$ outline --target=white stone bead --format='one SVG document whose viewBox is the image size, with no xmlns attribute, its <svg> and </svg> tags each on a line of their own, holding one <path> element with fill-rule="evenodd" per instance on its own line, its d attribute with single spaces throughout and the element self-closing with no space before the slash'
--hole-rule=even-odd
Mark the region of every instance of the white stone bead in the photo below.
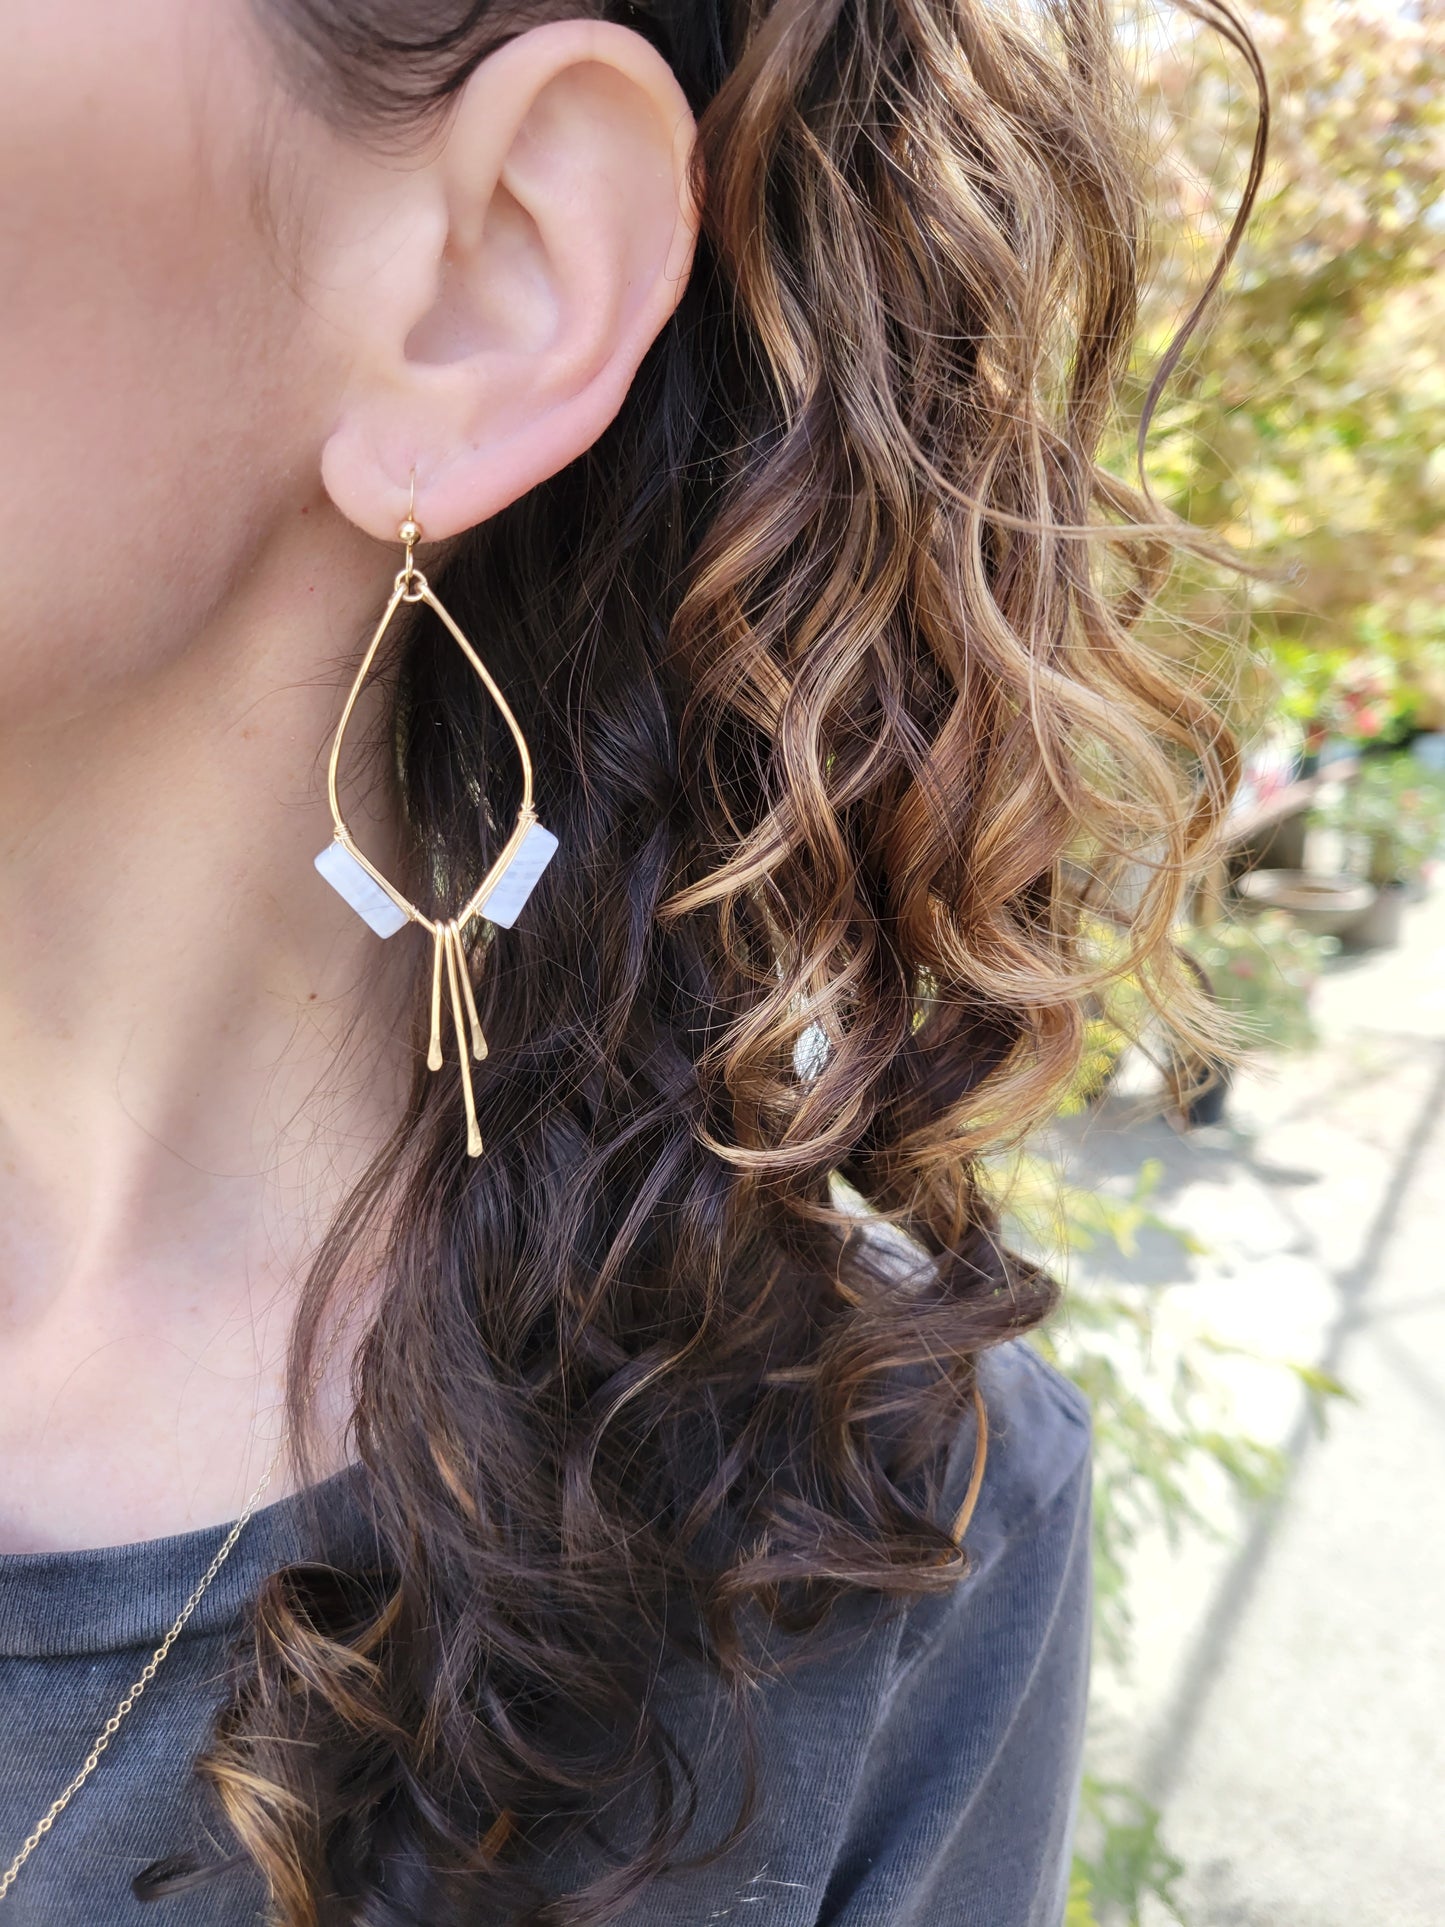
<svg viewBox="0 0 1445 1927">
<path fill-rule="evenodd" d="M 380 937 L 388 938 L 409 921 L 408 915 L 357 860 L 339 840 L 333 840 L 314 860 L 316 869 Z"/>
<path fill-rule="evenodd" d="M 535 820 L 525 833 L 507 866 L 480 906 L 480 914 L 500 927 L 511 927 L 558 846 L 558 839 Z"/>
</svg>

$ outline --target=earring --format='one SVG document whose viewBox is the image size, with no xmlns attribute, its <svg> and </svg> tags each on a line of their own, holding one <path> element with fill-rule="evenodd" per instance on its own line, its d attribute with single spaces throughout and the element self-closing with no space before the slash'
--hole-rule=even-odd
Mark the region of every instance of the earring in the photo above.
<svg viewBox="0 0 1445 1927">
<path fill-rule="evenodd" d="M 436 1072 L 443 1064 L 441 1035 L 444 978 L 459 1052 L 469 1155 L 480 1156 L 483 1145 L 477 1120 L 469 1057 L 481 1062 L 488 1052 L 477 1012 L 463 927 L 477 915 L 503 928 L 511 927 L 556 849 L 558 839 L 541 825 L 533 808 L 532 765 L 525 738 L 498 685 L 413 560 L 413 548 L 423 537 L 414 515 L 415 474 L 413 470 L 408 514 L 396 533 L 405 547 L 405 563 L 395 578 L 392 594 L 361 662 L 340 717 L 329 759 L 328 794 L 334 826 L 334 840 L 314 859 L 317 870 L 379 936 L 386 939 L 411 921 L 430 931 L 433 945 L 428 1069 Z M 340 811 L 337 777 L 342 741 L 356 702 L 391 621 L 402 603 L 425 602 L 438 616 L 497 705 L 516 742 L 522 765 L 523 795 L 514 828 L 476 890 L 455 918 L 431 919 L 381 874 L 356 845 Z"/>
</svg>

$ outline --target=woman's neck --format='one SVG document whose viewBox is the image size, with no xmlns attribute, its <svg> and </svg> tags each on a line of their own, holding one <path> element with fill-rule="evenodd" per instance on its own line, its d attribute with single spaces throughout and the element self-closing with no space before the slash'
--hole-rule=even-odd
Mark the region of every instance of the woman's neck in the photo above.
<svg viewBox="0 0 1445 1927">
<path fill-rule="evenodd" d="M 332 832 L 319 770 L 341 700 L 337 682 L 370 609 L 370 569 L 333 569 L 326 600 L 298 543 L 188 643 L 139 676 L 96 685 L 0 733 L 0 1467 L 0 1546 L 101 1543 L 199 1524 L 232 1510 L 259 1468 L 246 1434 L 270 1411 L 260 1458 L 268 1454 L 295 1289 L 327 1218 L 393 1125 L 410 1069 L 400 963 L 315 874 L 311 860 Z M 384 863 L 392 853 L 387 823 L 366 822 L 358 805 L 357 832 Z"/>
</svg>

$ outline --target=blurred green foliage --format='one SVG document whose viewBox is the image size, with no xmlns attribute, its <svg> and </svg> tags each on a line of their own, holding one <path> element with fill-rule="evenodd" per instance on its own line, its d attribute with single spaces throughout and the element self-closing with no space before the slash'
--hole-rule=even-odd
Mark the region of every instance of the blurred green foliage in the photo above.
<svg viewBox="0 0 1445 1927">
<path fill-rule="evenodd" d="M 1439 853 L 1445 838 L 1445 774 L 1427 769 L 1413 756 L 1405 752 L 1367 758 L 1350 782 L 1334 786 L 1311 813 L 1311 822 L 1339 832 L 1346 838 L 1347 860 L 1377 885 L 1420 879 L 1427 863 Z"/>
<path fill-rule="evenodd" d="M 1123 1670 L 1130 1660 L 1132 1625 L 1127 1589 L 1131 1556 L 1146 1532 L 1161 1531 L 1172 1545 L 1188 1530 L 1218 1538 L 1221 1529 L 1199 1500 L 1209 1475 L 1242 1502 L 1254 1502 L 1279 1491 L 1285 1467 L 1280 1450 L 1223 1421 L 1219 1411 L 1228 1405 L 1211 1360 L 1234 1353 L 1294 1375 L 1318 1424 L 1345 1387 L 1312 1365 L 1271 1358 L 1200 1331 L 1187 1345 L 1158 1346 L 1153 1288 L 1109 1283 L 1106 1265 L 1084 1275 L 1067 1265 L 1070 1253 L 1089 1252 L 1134 1257 L 1145 1230 L 1164 1236 L 1177 1254 L 1176 1280 L 1203 1247 L 1150 1203 L 1162 1171 L 1146 1159 L 1127 1193 L 1072 1186 L 1048 1152 L 1030 1149 L 999 1160 L 993 1173 L 1009 1246 L 1071 1274 L 1063 1311 L 1029 1341 L 1087 1394 L 1094 1425 L 1093 1565 L 1096 1665 Z M 1177 1923 L 1185 1919 L 1173 1887 L 1184 1868 L 1161 1838 L 1162 1816 L 1138 1790 L 1084 1773 L 1080 1821 L 1065 1927 L 1099 1927 L 1104 1920 L 1139 1925 L 1147 1898 Z"/>
<path fill-rule="evenodd" d="M 1176 509 L 1273 569 L 1276 579 L 1253 585 L 1254 695 L 1356 739 L 1385 738 L 1445 723 L 1445 227 L 1445 9 L 1439 0 L 1253 0 L 1243 9 L 1266 66 L 1274 110 L 1267 170 L 1245 239 L 1221 296 L 1156 415 L 1147 466 L 1157 492 Z M 1252 102 L 1241 61 L 1181 9 L 1125 0 L 1125 17 L 1157 146 L 1162 210 L 1134 403 L 1208 272 L 1239 199 L 1248 153 Z M 1238 593 L 1204 570 L 1182 583 L 1170 626 L 1228 627 Z M 1133 444 L 1125 433 L 1112 464 L 1127 473 Z"/>
<path fill-rule="evenodd" d="M 1085 1392 L 1094 1415 L 1094 1518 L 1095 1624 L 1100 1660 L 1118 1666 L 1127 1662 L 1131 1627 L 1127 1596 L 1128 1557 L 1146 1531 L 1158 1527 L 1175 1543 L 1184 1527 L 1213 1531 L 1196 1500 L 1196 1473 L 1208 1462 L 1242 1498 L 1254 1499 L 1269 1491 L 1281 1467 L 1270 1447 L 1220 1426 L 1205 1346 L 1179 1352 L 1165 1365 L 1156 1352 L 1153 1295 L 1147 1288 L 1109 1285 L 1068 1268 L 1069 1254 L 1110 1249 L 1132 1258 L 1146 1229 L 1163 1236 L 1176 1251 L 1179 1273 L 1202 1246 L 1149 1203 L 1162 1171 L 1156 1160 L 1144 1161 L 1129 1192 L 1121 1195 L 1072 1185 L 1045 1152 L 1019 1152 L 995 1172 L 1010 1247 L 1071 1273 L 1070 1289 L 1063 1313 L 1032 1338 L 1037 1348 Z"/>
<path fill-rule="evenodd" d="M 1205 973 L 1213 996 L 1235 1021 L 1248 1047 L 1271 1049 L 1307 1048 L 1317 1040 L 1310 999 L 1327 957 L 1339 949 L 1338 940 L 1318 936 L 1302 928 L 1284 911 L 1266 910 L 1254 915 L 1182 929 L 1179 942 Z"/>
<path fill-rule="evenodd" d="M 1164 502 L 1264 568 L 1243 609 L 1235 577 L 1200 561 L 1183 562 L 1149 632 L 1159 648 L 1211 660 L 1233 684 L 1241 627 L 1251 639 L 1240 696 L 1241 720 L 1274 711 L 1366 744 L 1400 742 L 1416 729 L 1445 729 L 1445 55 L 1445 0 L 1252 0 L 1244 10 L 1267 70 L 1274 117 L 1266 176 L 1235 265 L 1156 413 L 1148 447 L 1148 478 Z M 1033 1341 L 1088 1393 L 1095 1415 L 1095 1564 L 1099 1663 L 1125 1665 L 1131 1643 L 1126 1591 L 1130 1556 L 1145 1531 L 1215 1530 L 1195 1500 L 1201 1470 L 1246 1500 L 1274 1490 L 1282 1468 L 1274 1449 L 1220 1422 L 1212 1356 L 1231 1349 L 1203 1335 L 1159 1362 L 1153 1291 L 1107 1283 L 1107 1264 L 1072 1278 L 1064 1312 Z M 1135 425 L 1152 372 L 1204 282 L 1237 207 L 1249 154 L 1251 106 L 1243 63 L 1181 8 L 1123 0 L 1122 16 L 1157 154 L 1159 218 L 1143 334 L 1110 467 L 1132 478 Z M 1086 1774 L 1066 1927 L 1184 1917 L 1175 1885 L 1184 1869 L 1160 1837 L 1160 1816 L 1138 1792 Z M 1134 1253 L 1143 1233 L 1172 1238 L 1182 1274 L 1193 1245 L 1150 1202 L 1159 1172 L 1146 1162 L 1129 1192 L 1107 1196 L 1070 1186 L 1042 1150 L 999 1161 L 1009 1242 L 1059 1264 L 1078 1251 Z M 1180 934 L 1247 1038 L 1284 1049 L 1312 1041 L 1307 997 L 1325 948 L 1277 916 Z M 1332 825 L 1372 846 L 1371 867 L 1409 873 L 1438 842 L 1433 786 L 1405 780 L 1398 759 L 1367 759 L 1360 782 L 1335 803 Z M 1108 1082 L 1125 1039 L 1148 1023 L 1144 1007 L 1093 1022 L 1071 1109 L 1090 1102 Z M 1313 1367 L 1272 1361 L 1295 1376 L 1318 1421 L 1344 1388 Z"/>
<path fill-rule="evenodd" d="M 1264 568 L 1250 588 L 1241 717 L 1279 713 L 1370 745 L 1445 726 L 1445 42 L 1445 0 L 1251 0 L 1246 13 L 1266 66 L 1274 112 L 1263 189 L 1232 272 L 1156 413 L 1148 445 L 1148 478 L 1163 501 Z M 1157 1346 L 1155 1290 L 1108 1281 L 1107 1252 L 1134 1257 L 1145 1235 L 1172 1244 L 1180 1278 L 1197 1246 L 1152 1203 L 1160 1171 L 1145 1161 L 1127 1192 L 1072 1187 L 1044 1149 L 1029 1146 L 994 1163 L 1008 1244 L 1060 1269 L 1086 1251 L 1096 1262 L 1074 1269 L 1064 1309 L 1032 1342 L 1087 1393 L 1095 1422 L 1095 1620 L 1099 1666 L 1128 1665 L 1130 1559 L 1144 1534 L 1219 1530 L 1198 1502 L 1203 1478 L 1250 1502 L 1277 1490 L 1283 1466 L 1275 1448 L 1222 1421 L 1217 1356 L 1235 1350 L 1204 1333 L 1173 1348 Z M 1238 202 L 1249 151 L 1249 86 L 1240 60 L 1181 9 L 1125 0 L 1121 9 L 1156 150 L 1161 209 L 1141 342 L 1109 466 L 1131 478 L 1138 411 L 1156 365 L 1207 276 Z M 1161 1836 L 1161 1816 L 1138 1791 L 1086 1772 L 1065 1927 L 1185 1918 L 1176 1886 L 1184 1869 Z M 1283 1049 L 1313 1042 L 1308 993 L 1330 947 L 1272 913 L 1180 933 L 1242 1041 Z M 1321 819 L 1372 847 L 1371 867 L 1411 875 L 1441 836 L 1441 787 L 1400 757 L 1371 759 Z M 1209 660 L 1233 683 L 1244 610 L 1233 575 L 1193 560 L 1183 563 L 1148 632 L 1159 648 Z M 1126 980 L 1088 1024 L 1083 1062 L 1065 1113 L 1091 1103 L 1108 1084 L 1127 1042 L 1149 1032 L 1150 1006 L 1141 987 Z M 1318 1423 L 1346 1388 L 1308 1364 L 1267 1360 L 1294 1377 Z M 1118 936 L 1099 924 L 1082 934 L 1105 958 Z"/>
<path fill-rule="evenodd" d="M 1096 1927 L 1101 1911 L 1127 1921 L 1130 1927 L 1140 1927 L 1142 1902 L 1146 1895 L 1160 1903 L 1174 1921 L 1183 1923 L 1184 1915 L 1174 1889 L 1185 1865 L 1167 1849 L 1160 1837 L 1161 1815 L 1133 1789 L 1085 1775 L 1080 1807 L 1085 1821 L 1094 1821 L 1101 1844 L 1095 1859 L 1074 1865 L 1070 1904 L 1076 1910 L 1066 1915 L 1066 1927 Z"/>
</svg>

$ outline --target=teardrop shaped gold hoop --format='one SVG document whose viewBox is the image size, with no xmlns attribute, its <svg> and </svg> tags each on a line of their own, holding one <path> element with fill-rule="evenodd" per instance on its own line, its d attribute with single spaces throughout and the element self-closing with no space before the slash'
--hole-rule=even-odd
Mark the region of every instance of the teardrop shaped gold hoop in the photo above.
<svg viewBox="0 0 1445 1927">
<path fill-rule="evenodd" d="M 398 529 L 398 538 L 405 546 L 405 561 L 394 581 L 392 594 L 363 656 L 341 714 L 328 761 L 328 796 L 334 827 L 333 841 L 314 859 L 317 870 L 378 935 L 386 939 L 410 921 L 430 931 L 433 945 L 428 1068 L 434 1072 L 443 1066 L 442 1027 L 444 993 L 452 1018 L 459 1055 L 469 1155 L 480 1156 L 483 1144 L 477 1119 L 470 1063 L 486 1058 L 487 1047 L 478 1015 L 468 954 L 461 931 L 478 914 L 504 928 L 512 925 L 557 846 L 557 839 L 539 823 L 533 805 L 533 770 L 526 739 L 504 695 L 471 644 L 415 564 L 412 551 L 423 535 L 414 515 L 414 474 L 410 510 Z M 495 702 L 516 743 L 522 767 L 523 791 L 515 826 L 483 878 L 456 917 L 431 919 L 373 865 L 354 841 L 340 809 L 337 778 L 342 745 L 352 713 L 391 622 L 403 603 L 425 603 L 440 619 Z"/>
</svg>

